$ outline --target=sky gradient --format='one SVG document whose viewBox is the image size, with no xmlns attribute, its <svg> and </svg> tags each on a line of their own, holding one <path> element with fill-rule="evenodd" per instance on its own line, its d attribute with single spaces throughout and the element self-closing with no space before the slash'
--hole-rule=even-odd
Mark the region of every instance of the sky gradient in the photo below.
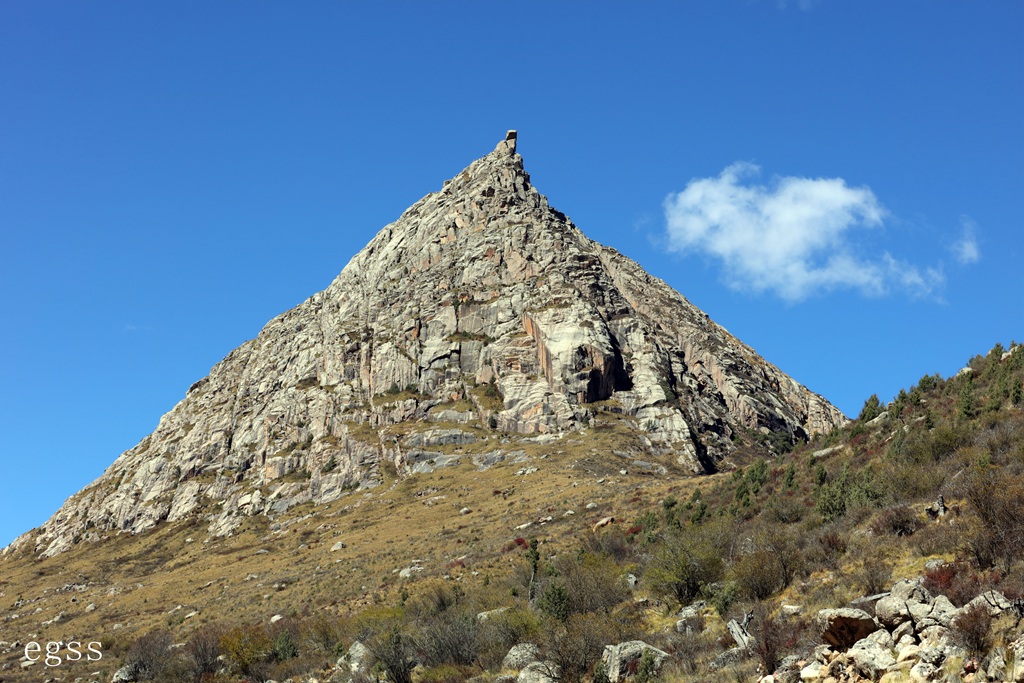
<svg viewBox="0 0 1024 683">
<path fill-rule="evenodd" d="M 484 3 L 56 2 L 0 3 L 0 289 L 5 313 L 0 341 L 0 463 L 0 547 L 41 522 L 150 431 L 196 379 L 275 316 L 324 288 L 381 227 L 493 147 L 513 127 L 534 185 L 593 239 L 616 248 L 668 283 L 771 362 L 854 417 L 872 392 L 886 400 L 927 373 L 951 374 L 996 343 L 1024 342 L 1024 296 L 1019 295 L 1024 190 L 1024 4 L 1017 2 L 754 1 L 619 3 Z"/>
</svg>

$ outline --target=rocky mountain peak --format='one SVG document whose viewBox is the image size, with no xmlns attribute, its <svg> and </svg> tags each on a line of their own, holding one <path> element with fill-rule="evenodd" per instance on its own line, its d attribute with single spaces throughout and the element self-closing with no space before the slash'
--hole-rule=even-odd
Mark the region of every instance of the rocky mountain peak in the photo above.
<svg viewBox="0 0 1024 683">
<path fill-rule="evenodd" d="M 237 348 L 196 383 L 142 443 L 121 455 L 99 479 L 74 496 L 40 529 L 21 537 L 8 550 L 28 544 L 48 556 L 112 530 L 142 532 L 158 524 L 201 515 L 212 534 L 229 534 L 246 515 L 278 515 L 300 502 L 331 502 L 349 488 L 375 486 L 384 464 L 406 475 L 471 459 L 479 468 L 517 456 L 516 443 L 590 432 L 597 410 L 619 415 L 635 434 L 621 448 L 693 473 L 709 472 L 732 451 L 739 435 L 758 434 L 795 441 L 845 422 L 838 410 L 769 364 L 671 288 L 616 251 L 592 241 L 533 187 L 516 150 L 517 133 L 511 130 L 497 147 L 384 227 L 324 291 L 270 321 L 256 338 Z"/>
</svg>

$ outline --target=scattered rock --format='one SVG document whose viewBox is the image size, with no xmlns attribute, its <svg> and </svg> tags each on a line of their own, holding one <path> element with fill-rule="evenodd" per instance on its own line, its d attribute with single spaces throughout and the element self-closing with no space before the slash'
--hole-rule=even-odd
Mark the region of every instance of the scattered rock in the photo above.
<svg viewBox="0 0 1024 683">
<path fill-rule="evenodd" d="M 413 566 L 406 567 L 402 569 L 398 572 L 401 579 L 407 579 L 411 577 L 414 573 L 422 572 L 424 567 L 417 565 L 411 565 Z"/>
</svg>

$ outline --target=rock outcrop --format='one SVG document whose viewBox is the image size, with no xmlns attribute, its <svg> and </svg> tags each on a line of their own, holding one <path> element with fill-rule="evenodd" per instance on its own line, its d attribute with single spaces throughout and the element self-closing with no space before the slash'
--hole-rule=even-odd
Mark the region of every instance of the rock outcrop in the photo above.
<svg viewBox="0 0 1024 683">
<path fill-rule="evenodd" d="M 15 541 L 48 557 L 109 531 L 142 532 L 162 522 L 204 515 L 211 534 L 229 534 L 246 515 L 278 514 L 299 503 L 334 501 L 347 489 L 376 485 L 382 463 L 407 473 L 457 461 L 456 448 L 469 447 L 491 432 L 530 435 L 588 429 L 597 402 L 634 420 L 646 458 L 663 457 L 695 473 L 708 471 L 731 452 L 737 434 L 781 435 L 788 440 L 802 439 L 846 422 L 840 411 L 765 361 L 676 292 L 618 252 L 590 240 L 530 184 L 512 132 L 494 150 L 404 212 L 357 254 L 328 288 L 269 322 L 256 338 L 234 350 L 193 386 L 147 438 L 118 458 L 99 479 L 68 500 L 42 528 Z M 389 428 L 410 421 L 434 426 L 420 435 L 398 435 Z"/>
<path fill-rule="evenodd" d="M 986 592 L 961 608 L 956 608 L 943 594 L 933 597 L 917 580 L 902 580 L 876 602 L 873 616 L 859 609 L 848 608 L 820 610 L 817 620 L 823 645 L 814 650 L 813 661 L 798 662 L 788 670 L 778 669 L 772 679 L 828 683 L 867 681 L 939 681 L 952 679 L 970 681 L 1024 681 L 1024 669 L 1019 677 L 1007 662 L 1004 649 L 998 648 L 985 660 L 990 671 L 981 677 L 975 675 L 980 661 L 971 657 L 958 636 L 958 620 L 974 609 L 984 609 L 994 618 L 1008 612 L 1019 624 L 1024 615 L 1024 608 L 994 591 Z M 1017 631 L 1017 640 L 1009 645 L 1011 650 L 1023 641 Z"/>
<path fill-rule="evenodd" d="M 649 658 L 649 671 L 645 672 L 648 678 L 655 677 L 660 670 L 664 662 L 669 658 L 669 654 L 642 641 L 634 640 L 605 647 L 601 660 L 601 665 L 606 673 L 608 680 L 613 683 L 626 679 L 629 671 L 636 671 L 639 664 L 645 655 Z"/>
</svg>

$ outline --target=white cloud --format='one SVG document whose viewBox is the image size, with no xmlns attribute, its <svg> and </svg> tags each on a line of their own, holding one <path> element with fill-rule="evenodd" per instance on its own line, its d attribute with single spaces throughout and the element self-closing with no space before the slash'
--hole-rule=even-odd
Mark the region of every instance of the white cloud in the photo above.
<svg viewBox="0 0 1024 683">
<path fill-rule="evenodd" d="M 851 231 L 881 228 L 887 213 L 870 189 L 849 187 L 842 178 L 777 178 L 770 187 L 753 182 L 761 170 L 754 164 L 739 162 L 728 167 L 716 178 L 693 179 L 681 193 L 670 195 L 665 202 L 669 250 L 685 253 L 698 252 L 713 256 L 724 263 L 726 281 L 734 289 L 759 292 L 770 291 L 789 301 L 799 301 L 819 292 L 849 287 L 868 295 L 880 295 L 897 286 L 915 295 L 928 294 L 943 281 L 941 272 L 932 268 L 922 271 L 885 253 L 868 260 L 858 255 L 850 238 Z"/>
<path fill-rule="evenodd" d="M 980 251 L 976 236 L 977 225 L 969 216 L 963 215 L 961 219 L 962 232 L 961 239 L 952 246 L 951 250 L 959 263 L 963 265 L 968 265 L 976 263 L 980 260 Z"/>
</svg>

